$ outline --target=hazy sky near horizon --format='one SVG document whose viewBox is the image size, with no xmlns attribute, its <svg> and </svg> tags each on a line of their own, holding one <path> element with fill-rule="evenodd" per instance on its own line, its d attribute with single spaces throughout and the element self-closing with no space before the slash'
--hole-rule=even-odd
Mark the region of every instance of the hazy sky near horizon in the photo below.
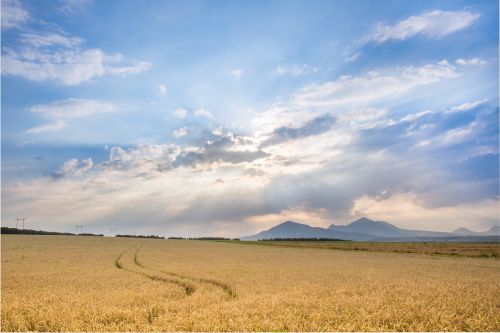
<svg viewBox="0 0 500 333">
<path fill-rule="evenodd" d="M 72 231 L 75 224 L 83 224 L 86 232 L 152 233 L 170 236 L 245 236 L 289 220 L 320 226 L 344 224 L 362 216 L 393 223 L 405 228 L 450 231 L 463 226 L 480 232 L 499 222 L 499 152 L 498 1 L 490 1 L 224 1 L 108 1 L 74 0 L 34 1 L 2 0 L 2 226 L 14 226 L 16 217 L 27 217 L 27 228 Z"/>
</svg>

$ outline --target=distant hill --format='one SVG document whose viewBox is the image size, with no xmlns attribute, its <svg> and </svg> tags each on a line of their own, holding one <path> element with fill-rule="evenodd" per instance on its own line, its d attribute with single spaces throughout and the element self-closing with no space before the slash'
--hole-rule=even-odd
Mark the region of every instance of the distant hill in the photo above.
<svg viewBox="0 0 500 333">
<path fill-rule="evenodd" d="M 403 229 L 384 221 L 374 221 L 367 218 L 363 217 L 347 225 L 331 225 L 327 228 L 314 227 L 304 224 L 291 221 L 287 221 L 257 234 L 240 238 L 243 240 L 257 240 L 283 238 L 291 239 L 306 238 L 332 238 L 344 240 L 363 241 L 429 241 L 436 240 L 444 241 L 449 238 L 455 241 L 469 241 L 473 238 L 476 242 L 482 238 L 474 236 L 498 236 L 499 226 L 495 226 L 485 233 L 476 233 L 464 228 L 461 228 L 452 233 L 419 230 Z"/>
<path fill-rule="evenodd" d="M 325 238 L 348 239 L 360 239 L 367 240 L 371 237 L 367 235 L 351 233 L 352 232 L 339 232 L 323 228 L 316 227 L 312 227 L 308 225 L 291 221 L 286 221 L 268 230 L 263 231 L 255 235 L 241 238 L 244 240 L 257 240 L 262 239 L 285 238 Z"/>
<path fill-rule="evenodd" d="M 291 221 L 286 221 L 265 231 L 264 231 L 252 236 L 244 237 L 241 239 L 248 240 L 268 239 L 279 238 L 303 238 L 320 237 L 327 238 L 328 234 L 326 230 L 322 228 L 318 228 L 312 227 L 308 225 L 298 223 Z"/>
<path fill-rule="evenodd" d="M 492 226 L 488 231 L 485 232 L 489 235 L 494 235 L 499 236 L 500 234 L 500 225 L 496 225 Z"/>
<path fill-rule="evenodd" d="M 382 237 L 387 237 L 400 236 L 404 235 L 403 230 L 389 223 L 382 221 L 373 221 L 367 218 L 363 217 L 347 225 L 335 225 L 333 224 L 328 227 L 329 230 L 344 232 L 359 233 Z"/>
<path fill-rule="evenodd" d="M 500 236 L 500 225 L 493 225 L 489 230 L 482 232 L 480 232 L 472 231 L 466 228 L 462 228 L 456 229 L 453 233 L 453 234 L 467 236 Z"/>
<path fill-rule="evenodd" d="M 367 240 L 371 237 L 367 235 L 359 234 L 355 234 L 348 232 L 338 232 L 333 230 L 317 227 L 312 227 L 308 225 L 291 221 L 287 221 L 276 226 L 252 236 L 243 237 L 242 240 L 257 240 L 262 239 L 289 238 L 332 238 L 348 240 L 349 239 L 362 239 Z"/>
<path fill-rule="evenodd" d="M 466 228 L 459 228 L 452 232 L 455 234 L 462 235 L 472 235 L 477 233 L 475 232 L 474 232 Z"/>
<path fill-rule="evenodd" d="M 446 237 L 457 236 L 451 233 L 405 229 L 399 228 L 387 222 L 381 221 L 374 221 L 364 217 L 344 226 L 332 225 L 327 229 L 343 232 L 350 232 L 366 234 L 373 236 L 386 238 L 387 237 Z"/>
</svg>

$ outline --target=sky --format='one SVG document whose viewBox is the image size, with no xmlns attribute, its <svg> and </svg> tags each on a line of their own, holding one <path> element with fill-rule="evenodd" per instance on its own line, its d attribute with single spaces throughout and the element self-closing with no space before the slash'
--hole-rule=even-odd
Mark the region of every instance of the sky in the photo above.
<svg viewBox="0 0 500 333">
<path fill-rule="evenodd" d="M 78 223 L 84 225 L 84 232 L 154 234 L 169 236 L 214 236 L 237 237 L 252 234 L 288 220 L 321 227 L 350 222 L 362 216 L 413 229 L 450 231 L 463 227 L 482 232 L 499 223 L 499 134 L 498 1 L 408 1 L 404 0 L 356 1 L 223 1 L 124 1 L 60 0 L 49 1 L 1 0 L 2 226 L 14 226 L 16 217 L 26 217 L 26 228 L 71 232 Z"/>
</svg>

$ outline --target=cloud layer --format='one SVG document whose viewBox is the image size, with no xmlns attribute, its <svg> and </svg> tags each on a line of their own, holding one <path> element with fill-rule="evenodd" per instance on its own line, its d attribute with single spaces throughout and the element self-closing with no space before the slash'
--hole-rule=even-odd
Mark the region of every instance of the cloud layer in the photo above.
<svg viewBox="0 0 500 333">
<path fill-rule="evenodd" d="M 436 10 L 416 16 L 411 16 L 406 19 L 399 22 L 394 25 L 389 25 L 382 23 L 377 24 L 374 29 L 367 38 L 367 39 L 379 44 L 391 40 L 402 41 L 413 37 L 417 35 L 423 35 L 432 38 L 438 39 L 455 32 L 467 28 L 479 18 L 479 14 L 467 11 L 448 11 Z"/>
<path fill-rule="evenodd" d="M 363 76 L 343 76 L 339 79 L 335 81 L 331 81 L 320 85 L 309 85 L 300 90 L 295 96 L 295 101 L 298 105 L 319 106 L 339 106 L 349 104 L 364 104 L 384 98 L 399 96 L 418 86 L 426 85 L 459 76 L 454 67 L 448 61 L 444 60 L 436 64 L 430 64 L 419 67 L 409 66 L 394 69 L 390 71 L 379 72 L 374 70 Z"/>
<path fill-rule="evenodd" d="M 36 193 L 41 185 L 52 196 L 59 196 L 62 189 L 77 191 L 84 202 L 93 202 L 112 191 L 114 200 L 111 206 L 95 205 L 95 212 L 84 215 L 99 224 L 104 209 L 108 217 L 121 221 L 121 227 L 140 228 L 136 222 L 147 211 L 149 216 L 148 226 L 168 226 L 169 234 L 198 235 L 217 230 L 217 234 L 237 236 L 255 231 L 279 222 L 284 218 L 298 217 L 317 225 L 327 225 L 333 221 L 349 221 L 355 216 L 368 215 L 403 221 L 409 226 L 446 231 L 446 218 L 418 222 L 418 216 L 436 217 L 438 213 L 448 212 L 448 220 L 458 208 L 470 212 L 463 216 L 469 224 L 481 228 L 495 221 L 496 215 L 492 206 L 497 203 L 498 167 L 498 107 L 484 100 L 469 102 L 439 110 L 427 110 L 398 116 L 384 109 L 362 108 L 353 105 L 348 111 L 345 105 L 314 117 L 301 110 L 314 108 L 332 93 L 310 95 L 297 106 L 296 99 L 307 87 L 292 95 L 289 103 L 272 111 L 274 116 L 288 118 L 288 125 L 250 136 L 243 136 L 217 129 L 199 146 L 182 146 L 171 144 L 141 144 L 126 149 L 118 146 L 111 148 L 105 161 L 96 164 L 91 158 L 67 160 L 49 179 L 23 185 L 22 190 L 14 186 L 6 189 L 6 200 L 32 200 L 23 207 L 38 217 L 58 209 L 51 206 L 39 206 L 38 199 L 26 197 L 27 193 Z M 391 87 L 399 80 L 412 82 L 401 90 L 403 94 L 419 86 L 413 82 L 431 82 L 453 79 L 457 74 L 448 63 L 417 68 L 393 70 L 400 76 L 382 76 Z M 39 107 L 40 111 L 58 117 L 64 117 L 56 102 L 55 107 Z M 348 89 L 350 97 L 357 91 L 358 100 L 369 104 L 373 97 L 364 98 L 364 90 Z M 379 76 L 361 76 L 361 88 Z M 407 211 L 390 209 L 396 202 L 399 207 L 408 207 Z M 482 208 L 484 215 L 480 220 L 473 213 Z M 83 115 L 77 109 L 75 115 Z M 285 117 L 292 113 L 297 117 Z M 258 120 L 264 115 L 256 114 Z"/>
<path fill-rule="evenodd" d="M 40 82 L 51 81 L 70 86 L 78 85 L 104 75 L 121 75 L 136 74 L 150 69 L 152 63 L 128 59 L 121 54 L 109 54 L 99 48 L 84 48 L 84 39 L 66 34 L 62 29 L 45 24 L 31 28 L 23 26 L 30 20 L 30 14 L 23 7 L 20 1 L 14 0 L 2 1 L 2 29 L 8 29 L 15 28 L 19 29 L 17 35 L 18 43 L 4 43 L 2 50 L 2 75 L 19 76 L 26 79 Z M 69 13 L 87 6 L 91 2 L 80 0 L 64 1 L 60 8 L 64 12 Z"/>
<path fill-rule="evenodd" d="M 19 0 L 3 0 L 1 5 L 2 5 L 1 19 L 2 23 L 1 24 L 2 30 L 7 29 L 16 28 L 21 26 L 30 19 L 30 15 L 23 7 Z"/>
<path fill-rule="evenodd" d="M 94 114 L 114 112 L 117 111 L 117 106 L 111 103 L 85 99 L 78 99 L 73 98 L 65 100 L 57 101 L 47 104 L 36 105 L 30 108 L 31 112 L 38 114 L 46 118 L 54 120 L 53 123 L 38 126 L 28 129 L 26 132 L 30 134 L 35 134 L 50 131 L 55 131 L 65 127 L 68 120 L 76 118 L 86 117 Z"/>
</svg>

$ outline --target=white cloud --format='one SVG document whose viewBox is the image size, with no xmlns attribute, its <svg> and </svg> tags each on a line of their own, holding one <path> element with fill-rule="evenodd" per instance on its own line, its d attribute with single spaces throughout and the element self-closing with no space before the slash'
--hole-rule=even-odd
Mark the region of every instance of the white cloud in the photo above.
<svg viewBox="0 0 500 333">
<path fill-rule="evenodd" d="M 163 171 L 172 169 L 172 164 L 176 157 L 180 152 L 180 147 L 173 145 L 142 144 L 128 149 L 123 149 L 120 147 L 112 147 L 109 155 L 109 159 L 101 165 L 104 168 L 108 171 L 123 171 L 134 177 L 142 175 L 151 176 L 157 175 L 163 172 Z"/>
<path fill-rule="evenodd" d="M 484 100 L 480 100 L 471 102 L 467 102 L 460 105 L 451 107 L 450 109 L 445 111 L 445 113 L 464 112 L 472 109 L 487 102 L 487 99 L 482 99 Z"/>
<path fill-rule="evenodd" d="M 149 70 L 151 63 L 143 61 L 127 60 L 120 54 L 110 55 L 99 49 L 87 49 L 83 47 L 84 40 L 79 37 L 66 35 L 60 28 L 55 31 L 33 32 L 21 33 L 15 46 L 9 45 L 2 48 L 2 75 L 20 76 L 32 81 L 53 81 L 68 85 L 76 85 L 106 74 L 121 75 L 134 74 Z M 18 28 L 31 19 L 30 15 L 22 6 L 19 0 L 2 0 L 2 29 Z M 89 0 L 61 0 L 60 10 L 67 13 L 83 8 L 93 2 Z"/>
<path fill-rule="evenodd" d="M 219 128 L 216 128 L 212 130 L 212 134 L 218 136 L 222 136 L 223 134 L 222 127 L 217 127 Z"/>
<path fill-rule="evenodd" d="M 6 47 L 2 50 L 2 75 L 9 75 L 20 76 L 32 81 L 53 81 L 68 85 L 76 85 L 106 74 L 119 75 L 136 74 L 147 70 L 151 67 L 150 63 L 142 61 L 127 61 L 122 54 L 109 55 L 99 49 L 86 49 L 82 47 L 83 38 L 66 36 L 56 33 L 26 33 L 21 35 L 22 46 Z"/>
<path fill-rule="evenodd" d="M 462 143 L 467 140 L 473 137 L 473 136 L 481 125 L 474 121 L 465 126 L 454 128 L 446 131 L 440 134 L 433 138 L 427 138 L 417 142 L 416 147 L 427 147 L 431 145 L 437 147 L 450 146 Z"/>
<path fill-rule="evenodd" d="M 211 112 L 204 109 L 199 109 L 195 111 L 194 116 L 197 117 L 204 117 L 208 119 L 214 119 L 214 115 Z"/>
<path fill-rule="evenodd" d="M 484 65 L 488 63 L 486 61 L 479 58 L 473 58 L 468 60 L 460 58 L 455 61 L 458 64 L 463 66 L 470 65 L 476 66 L 480 65 Z"/>
<path fill-rule="evenodd" d="M 188 133 L 188 129 L 187 127 L 183 127 L 176 130 L 175 129 L 172 133 L 172 134 L 175 138 L 179 138 L 187 135 Z"/>
<path fill-rule="evenodd" d="M 399 123 L 400 122 L 412 122 L 422 117 L 432 114 L 432 111 L 430 110 L 425 110 L 417 113 L 409 114 L 400 119 Z"/>
<path fill-rule="evenodd" d="M 359 55 L 360 57 L 362 53 L 360 52 L 356 52 L 358 53 L 355 53 L 351 55 L 344 60 L 347 62 L 352 62 L 359 58 Z"/>
<path fill-rule="evenodd" d="M 173 113 L 173 114 L 176 118 L 183 119 L 187 117 L 188 111 L 186 109 L 182 108 L 177 108 Z"/>
<path fill-rule="evenodd" d="M 21 39 L 25 44 L 36 48 L 45 47 L 53 45 L 59 45 L 63 46 L 67 48 L 75 47 L 83 43 L 83 39 L 76 37 L 70 37 L 62 35 L 56 33 L 42 34 L 26 33 L 21 34 Z"/>
<path fill-rule="evenodd" d="M 243 74 L 244 73 L 244 69 L 240 68 L 236 69 L 234 69 L 230 71 L 230 74 L 234 77 L 236 78 L 240 78 Z"/>
<path fill-rule="evenodd" d="M 36 134 L 51 131 L 57 131 L 66 126 L 65 122 L 61 120 L 57 120 L 56 122 L 49 124 L 47 124 L 31 128 L 26 131 L 26 133 L 31 134 Z"/>
<path fill-rule="evenodd" d="M 479 156 L 493 154 L 498 154 L 498 150 L 496 147 L 492 146 L 480 146 L 474 148 L 471 155 L 468 157 L 472 157 Z"/>
<path fill-rule="evenodd" d="M 81 176 L 88 172 L 93 166 L 93 162 L 91 158 L 86 158 L 88 159 L 84 159 L 80 162 L 76 159 L 71 159 L 65 162 L 61 168 L 57 176 L 68 176 L 72 175 L 77 176 Z"/>
<path fill-rule="evenodd" d="M 165 85 L 161 84 L 158 87 L 159 94 L 162 96 L 164 96 L 165 95 L 167 91 L 167 87 Z"/>
<path fill-rule="evenodd" d="M 445 132 L 444 134 L 437 138 L 437 143 L 443 145 L 453 145 L 462 142 L 472 135 L 477 125 L 474 121 L 466 126 L 461 127 L 452 129 Z"/>
<path fill-rule="evenodd" d="M 373 71 L 364 76 L 342 76 L 338 80 L 329 82 L 319 85 L 316 84 L 307 86 L 296 93 L 294 97 L 294 103 L 302 107 L 321 106 L 334 106 L 360 104 L 364 104 L 385 98 L 391 98 L 405 93 L 415 87 L 441 81 L 447 79 L 453 78 L 459 75 L 455 70 L 455 68 L 446 61 L 441 61 L 437 64 L 431 64 L 420 67 L 416 67 L 410 66 L 397 68 L 383 73 Z"/>
<path fill-rule="evenodd" d="M 130 65 L 126 66 L 113 66 L 107 65 L 105 66 L 106 72 L 107 73 L 116 75 L 125 76 L 131 74 L 137 74 L 142 72 L 147 71 L 151 68 L 151 63 L 143 61 L 133 61 Z"/>
<path fill-rule="evenodd" d="M 354 216 L 373 216 L 377 219 L 396 222 L 400 225 L 412 229 L 443 231 L 452 231 L 458 227 L 465 225 L 475 229 L 481 230 L 485 227 L 479 223 L 484 219 L 493 221 L 498 220 L 498 200 L 494 200 L 488 199 L 473 203 L 465 203 L 457 205 L 433 208 L 425 207 L 422 203 L 418 195 L 414 193 L 398 193 L 384 200 L 381 200 L 374 197 L 364 196 L 355 200 L 351 213 Z M 450 221 L 460 221 L 459 224 L 450 223 Z"/>
<path fill-rule="evenodd" d="M 117 111 L 117 107 L 114 104 L 110 103 L 93 100 L 83 99 L 76 99 L 72 98 L 45 104 L 36 105 L 30 108 L 30 111 L 55 120 L 53 123 L 43 125 L 31 128 L 25 132 L 29 134 L 35 134 L 39 133 L 59 130 L 67 125 L 64 120 L 83 117 L 98 113 L 105 113 Z"/>
<path fill-rule="evenodd" d="M 298 76 L 310 74 L 318 72 L 318 68 L 310 65 L 304 64 L 300 65 L 296 64 L 292 65 L 281 65 L 276 68 L 275 73 L 277 75 L 281 76 L 283 75 Z"/>
<path fill-rule="evenodd" d="M 118 111 L 115 105 L 111 103 L 85 99 L 76 99 L 72 98 L 70 99 L 58 101 L 47 104 L 36 105 L 30 108 L 30 111 L 46 116 L 57 119 L 62 119 L 77 118 L 86 116 L 97 113 L 104 113 Z"/>
<path fill-rule="evenodd" d="M 74 14 L 83 10 L 87 7 L 91 5 L 93 2 L 93 0 L 60 0 L 61 4 L 59 8 L 60 11 L 66 14 Z"/>
<path fill-rule="evenodd" d="M 446 11 L 437 10 L 417 16 L 411 16 L 406 19 L 401 21 L 394 25 L 388 25 L 381 23 L 377 24 L 374 29 L 369 35 L 367 39 L 375 42 L 379 44 L 391 40 L 405 40 L 420 34 L 436 39 L 441 38 L 452 33 L 466 28 L 479 18 L 479 14 L 467 11 Z"/>
<path fill-rule="evenodd" d="M 17 28 L 21 26 L 25 23 L 30 19 L 30 15 L 22 6 L 21 2 L 17 0 L 1 0 L 1 28 L 4 29 Z"/>
<path fill-rule="evenodd" d="M 96 77 L 104 75 L 106 70 L 103 64 L 104 60 L 104 56 L 103 52 L 97 49 L 73 52 L 71 51 L 57 51 L 53 53 L 27 49 L 20 51 L 10 49 L 6 49 L 3 59 L 3 66 L 2 75 L 9 75 L 20 76 L 29 80 L 38 81 L 55 81 L 67 85 L 77 85 Z"/>
</svg>

